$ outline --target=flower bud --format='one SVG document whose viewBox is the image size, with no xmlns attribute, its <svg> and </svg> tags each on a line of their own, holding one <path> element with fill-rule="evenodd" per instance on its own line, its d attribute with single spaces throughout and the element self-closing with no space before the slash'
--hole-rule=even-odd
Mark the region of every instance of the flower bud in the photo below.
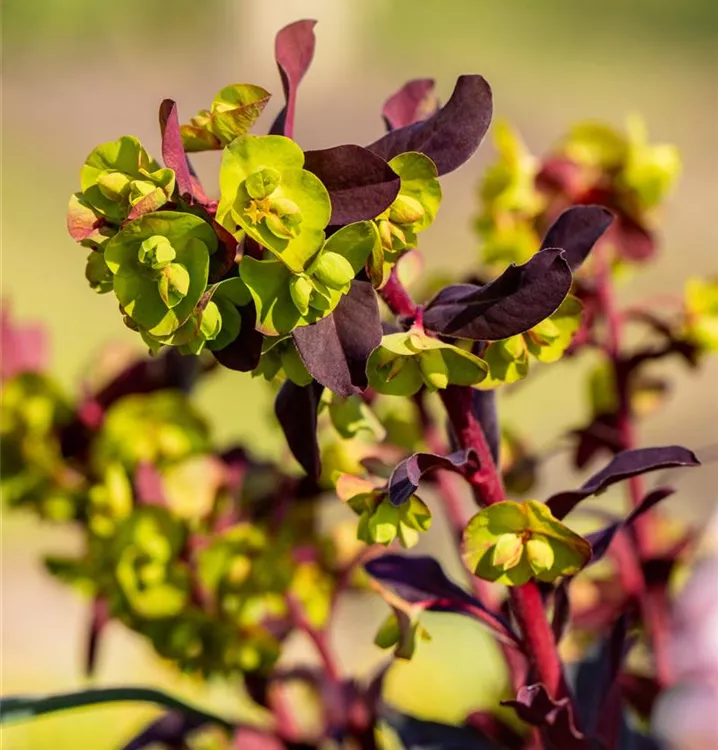
<svg viewBox="0 0 718 750">
<path fill-rule="evenodd" d="M 314 286 L 310 278 L 306 274 L 294 275 L 290 281 L 290 293 L 292 300 L 299 311 L 303 315 L 307 315 L 312 294 L 314 291 Z"/>
<path fill-rule="evenodd" d="M 189 290 L 190 282 L 190 277 L 189 273 L 185 267 L 177 263 L 170 263 L 161 269 L 161 274 L 158 281 L 158 288 L 160 296 L 167 307 L 172 308 L 181 302 L 186 296 Z"/>
<path fill-rule="evenodd" d="M 534 573 L 538 575 L 551 569 L 554 563 L 555 556 L 552 547 L 546 538 L 540 535 L 533 535 L 526 543 L 527 559 Z"/>
<path fill-rule="evenodd" d="M 421 374 L 427 386 L 430 390 L 445 389 L 448 385 L 448 369 L 440 349 L 426 349 L 418 357 Z"/>
<path fill-rule="evenodd" d="M 411 224 L 422 219 L 425 214 L 425 210 L 418 200 L 410 196 L 399 194 L 391 206 L 389 212 L 389 218 L 394 224 L 403 225 Z"/>
<path fill-rule="evenodd" d="M 340 290 L 346 287 L 354 277 L 355 273 L 353 268 L 348 260 L 343 256 L 333 252 L 324 252 L 319 258 L 312 270 L 313 274 L 323 283 L 327 286 L 334 289 Z"/>
<path fill-rule="evenodd" d="M 111 201 L 121 201 L 129 195 L 130 189 L 130 178 L 122 172 L 116 171 L 104 173 L 98 177 L 97 182 L 98 187 L 103 195 Z"/>
<path fill-rule="evenodd" d="M 222 318 L 218 306 L 213 301 L 209 301 L 202 312 L 200 322 L 200 332 L 205 340 L 214 340 L 219 334 L 222 327 Z"/>
<path fill-rule="evenodd" d="M 506 571 L 514 567 L 520 562 L 523 552 L 523 540 L 521 535 L 513 533 L 505 533 L 499 537 L 492 551 L 492 565 Z"/>
<path fill-rule="evenodd" d="M 162 269 L 173 261 L 176 257 L 176 253 L 170 242 L 166 237 L 159 235 L 154 235 L 143 241 L 138 252 L 138 259 L 140 263 L 153 269 L 158 270 Z"/>
<path fill-rule="evenodd" d="M 292 200 L 285 198 L 271 199 L 269 205 L 270 213 L 264 217 L 268 229 L 279 238 L 286 239 L 291 239 L 297 236 L 302 219 L 302 216 L 298 205 Z"/>
<path fill-rule="evenodd" d="M 263 168 L 248 176 L 245 182 L 245 188 L 251 198 L 260 200 L 265 198 L 273 193 L 281 182 L 281 178 L 280 174 L 277 170 L 270 168 Z"/>
</svg>

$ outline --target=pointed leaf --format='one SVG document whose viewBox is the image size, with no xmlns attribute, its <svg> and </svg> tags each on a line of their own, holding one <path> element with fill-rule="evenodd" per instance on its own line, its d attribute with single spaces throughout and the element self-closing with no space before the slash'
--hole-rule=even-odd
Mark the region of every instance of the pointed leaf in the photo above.
<svg viewBox="0 0 718 750">
<path fill-rule="evenodd" d="M 593 205 L 583 205 L 570 207 L 559 216 L 548 230 L 541 245 L 541 249 L 554 248 L 564 249 L 564 257 L 573 272 L 580 267 L 595 244 L 610 226 L 614 218 L 611 212 L 601 206 Z"/>
<path fill-rule="evenodd" d="M 428 304 L 424 312 L 424 324 L 425 328 L 447 336 L 477 340 L 495 340 L 504 339 L 529 330 L 552 314 L 560 305 L 568 293 L 572 282 L 572 274 L 559 249 L 548 249 L 535 254 L 528 262 L 520 266 L 511 265 L 500 277 L 483 286 L 460 284 L 447 287 L 436 295 Z"/>
<path fill-rule="evenodd" d="M 275 403 L 275 413 L 279 421 L 291 452 L 308 475 L 312 478 L 317 479 L 321 472 L 320 454 L 317 439 L 317 412 L 324 387 L 316 382 L 306 386 L 299 386 L 287 379 L 280 390 Z"/>
<path fill-rule="evenodd" d="M 597 494 L 618 482 L 659 469 L 683 466 L 691 467 L 701 465 L 694 452 L 679 446 L 668 446 L 629 450 L 619 453 L 599 472 L 594 475 L 577 490 L 558 493 L 549 498 L 546 503 L 555 517 L 562 520 L 582 499 Z"/>
<path fill-rule="evenodd" d="M 389 131 L 411 125 L 425 120 L 436 112 L 438 104 L 434 91 L 435 81 L 431 79 L 415 79 L 408 82 L 385 102 L 382 111 L 384 121 Z"/>
<path fill-rule="evenodd" d="M 164 99 L 160 105 L 159 116 L 162 144 L 162 155 L 166 166 L 174 171 L 179 194 L 188 199 L 196 199 L 203 204 L 209 200 L 194 173 L 183 146 L 176 103 L 170 99 Z"/>
<path fill-rule="evenodd" d="M 330 316 L 312 325 L 296 329 L 292 334 L 301 358 L 309 371 L 317 381 L 338 395 L 347 396 L 360 392 L 367 387 L 366 363 L 371 351 L 379 345 L 382 333 L 380 315 L 376 295 L 370 283 L 354 280 L 348 294 L 343 297 L 334 311 Z"/>
<path fill-rule="evenodd" d="M 489 84 L 480 75 L 465 75 L 459 77 L 451 97 L 445 105 L 427 120 L 402 127 L 392 131 L 368 147 L 387 161 L 393 157 L 409 151 L 417 151 L 429 157 L 436 165 L 439 176 L 457 169 L 472 156 L 480 144 L 489 127 L 492 113 L 492 96 Z"/>
<path fill-rule="evenodd" d="M 329 192 L 332 208 L 330 225 L 343 225 L 358 221 L 373 219 L 387 209 L 398 195 L 400 184 L 399 178 L 386 161 L 369 150 L 357 145 L 344 145 L 326 149 L 305 152 L 305 161 L 304 168 L 313 173 L 320 179 Z"/>
<path fill-rule="evenodd" d="M 417 453 L 401 462 L 394 468 L 388 483 L 389 498 L 392 504 L 397 506 L 406 502 L 417 490 L 422 476 L 431 471 L 440 469 L 462 473 L 466 467 L 470 465 L 474 468 L 478 468 L 478 460 L 473 449 L 459 451 L 445 456 L 429 453 Z"/>
<path fill-rule="evenodd" d="M 293 137 L 297 90 L 299 85 L 312 61 L 315 47 L 315 39 L 314 28 L 317 22 L 313 20 L 302 20 L 286 26 L 279 31 L 275 40 L 275 57 L 282 81 L 286 102 L 285 106 L 277 117 L 271 129 L 271 134 L 282 134 L 288 137 Z"/>
</svg>

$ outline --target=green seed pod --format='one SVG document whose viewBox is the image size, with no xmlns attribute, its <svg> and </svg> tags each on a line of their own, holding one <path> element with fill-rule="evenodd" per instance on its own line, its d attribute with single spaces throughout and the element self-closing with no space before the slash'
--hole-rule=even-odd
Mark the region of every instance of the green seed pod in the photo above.
<svg viewBox="0 0 718 750">
<path fill-rule="evenodd" d="M 292 239 L 298 235 L 302 217 L 299 207 L 295 202 L 287 198 L 275 198 L 269 200 L 269 206 L 270 214 L 264 217 L 268 229 L 277 236 L 284 239 Z"/>
<path fill-rule="evenodd" d="M 281 176 L 279 172 L 272 168 L 265 167 L 248 176 L 245 182 L 245 188 L 250 197 L 260 200 L 270 196 L 277 188 L 281 181 Z"/>
<path fill-rule="evenodd" d="M 158 290 L 163 302 L 168 308 L 172 308 L 179 304 L 186 296 L 189 290 L 190 282 L 190 275 L 186 268 L 180 264 L 176 263 L 170 263 L 161 269 L 161 274 L 158 281 Z"/>
<path fill-rule="evenodd" d="M 141 243 L 138 253 L 138 259 L 141 264 L 156 270 L 162 269 L 172 262 L 176 258 L 176 253 L 169 240 L 165 237 L 161 235 L 153 235 Z"/>
<path fill-rule="evenodd" d="M 317 278 L 328 287 L 338 290 L 344 289 L 351 281 L 355 275 L 354 269 L 349 261 L 343 256 L 333 252 L 324 252 L 319 258 L 312 271 Z"/>
<path fill-rule="evenodd" d="M 305 274 L 301 274 L 293 276 L 289 283 L 291 298 L 300 313 L 305 316 L 308 312 L 311 297 L 314 291 L 314 286 L 311 279 Z"/>
<path fill-rule="evenodd" d="M 218 307 L 213 301 L 209 301 L 202 312 L 200 322 L 200 332 L 205 340 L 214 340 L 219 334 L 222 327 L 222 321 L 221 314 Z"/>
<path fill-rule="evenodd" d="M 420 220 L 425 216 L 425 209 L 417 199 L 407 195 L 399 195 L 391 206 L 389 212 L 389 218 L 394 224 L 403 225 L 408 225 Z"/>
<path fill-rule="evenodd" d="M 492 565 L 506 571 L 516 566 L 520 562 L 523 552 L 523 540 L 521 535 L 513 533 L 505 533 L 499 537 L 493 549 L 492 556 Z"/>
<path fill-rule="evenodd" d="M 555 556 L 554 552 L 550 544 L 546 538 L 540 535 L 535 535 L 526 542 L 527 559 L 532 569 L 537 575 L 545 572 L 551 569 L 554 564 Z"/>
<path fill-rule="evenodd" d="M 100 175 L 97 180 L 97 184 L 102 194 L 111 201 L 121 201 L 127 197 L 130 193 L 131 181 L 127 175 L 118 171 L 113 171 Z"/>
<path fill-rule="evenodd" d="M 448 369 L 440 349 L 428 349 L 423 351 L 418 355 L 419 359 L 419 367 L 423 378 L 427 386 L 430 390 L 445 389 L 448 385 Z"/>
</svg>

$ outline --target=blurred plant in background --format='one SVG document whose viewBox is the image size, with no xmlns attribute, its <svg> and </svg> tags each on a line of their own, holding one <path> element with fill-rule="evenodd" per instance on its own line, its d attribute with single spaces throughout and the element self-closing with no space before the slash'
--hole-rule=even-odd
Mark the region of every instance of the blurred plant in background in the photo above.
<svg viewBox="0 0 718 750">
<path fill-rule="evenodd" d="M 222 89 L 208 108 L 181 127 L 174 101 L 160 107 L 163 167 L 132 137 L 101 145 L 89 155 L 67 219 L 71 236 L 90 250 L 85 276 L 96 293 L 115 293 L 125 325 L 138 333 L 153 354 L 68 398 L 49 375 L 41 338 L 3 318 L 2 481 L 8 504 L 81 528 L 86 543 L 80 556 L 46 558 L 47 570 L 92 598 L 92 620 L 86 654 L 91 673 L 106 624 L 114 619 L 147 638 L 157 653 L 188 674 L 242 681 L 254 701 L 273 715 L 267 722 L 238 723 L 142 689 L 3 701 L 4 716 L 44 713 L 100 700 L 146 699 L 170 710 L 127 746 L 306 747 L 333 741 L 347 747 L 385 746 L 381 726 L 391 725 L 406 747 L 421 747 L 432 736 L 439 747 L 618 747 L 619 742 L 652 742 L 643 731 L 657 694 L 676 680 L 668 652 L 668 585 L 693 552 L 693 533 L 645 513 L 674 491 L 664 485 L 646 491 L 639 476 L 656 469 L 698 465 L 693 453 L 677 446 L 640 450 L 634 434 L 636 419 L 659 402 L 666 384 L 646 372 L 646 365 L 675 355 L 694 368 L 715 348 L 716 285 L 694 278 L 672 311 L 650 304 L 621 309 L 613 297 L 614 278 L 627 266 L 652 259 L 657 241 L 655 213 L 679 172 L 678 154 L 672 146 L 650 144 L 641 121 L 632 117 L 624 134 L 599 123 L 580 124 L 543 160 L 531 155 L 508 124 L 494 130 L 499 157 L 480 185 L 482 268 L 462 283 L 444 286 L 422 274 L 417 235 L 433 222 L 442 196 L 438 178 L 469 159 L 489 126 L 492 94 L 480 76 L 461 76 L 450 100 L 439 109 L 431 81 L 413 81 L 388 100 L 383 112 L 389 133 L 368 147 L 348 146 L 304 152 L 292 140 L 296 91 L 313 55 L 313 22 L 298 22 L 279 33 L 276 52 L 287 102 L 267 137 L 247 134 L 269 97 L 259 86 L 238 85 Z M 462 613 L 494 632 L 506 656 L 512 685 L 502 704 L 516 711 L 472 713 L 460 729 L 399 714 L 380 699 L 385 668 L 367 682 L 342 676 L 327 638 L 338 600 L 348 591 L 370 587 L 391 607 L 375 642 L 405 660 L 432 634 L 420 621 L 424 610 Z M 510 431 L 497 420 L 493 390 L 527 377 L 529 366 L 597 352 L 600 360 L 589 376 L 592 420 L 568 436 L 577 468 L 606 453 L 613 459 L 579 488 L 519 504 L 505 494 L 529 497 L 541 462 L 526 435 Z M 219 365 L 267 379 L 277 393 L 276 412 L 290 449 L 306 474 L 254 458 L 244 445 L 219 450 L 188 394 Z M 431 529 L 431 509 L 417 494 L 420 481 L 433 481 L 470 573 L 472 595 L 449 580 L 433 558 L 381 554 L 384 546 L 412 547 Z M 633 511 L 582 537 L 562 522 L 579 502 L 627 479 Z M 223 149 L 219 202 L 208 199 L 184 153 Z M 294 631 L 309 637 L 321 666 L 288 670 L 277 659 Z M 319 523 L 320 509 L 336 495 L 359 517 L 327 531 Z M 453 472 L 470 484 L 480 511 L 467 523 L 456 503 Z M 630 325 L 645 329 L 649 343 L 628 347 L 623 333 Z M 321 717 L 309 729 L 299 726 L 307 712 Z M 393 314 L 381 322 L 377 294 Z M 564 670 L 557 646 L 574 657 Z M 306 689 L 299 701 L 291 688 L 297 683 Z M 444 434 L 442 403 L 451 426 Z"/>
</svg>

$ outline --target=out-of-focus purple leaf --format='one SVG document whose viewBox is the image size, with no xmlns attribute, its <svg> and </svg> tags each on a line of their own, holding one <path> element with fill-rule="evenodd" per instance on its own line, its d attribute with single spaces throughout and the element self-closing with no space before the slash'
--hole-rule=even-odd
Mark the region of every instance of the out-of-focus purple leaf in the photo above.
<svg viewBox="0 0 718 750">
<path fill-rule="evenodd" d="M 18 325 L 12 320 L 9 306 L 3 305 L 0 311 L 0 383 L 22 373 L 41 373 L 47 370 L 49 363 L 49 345 L 47 332 L 41 324 Z"/>
<path fill-rule="evenodd" d="M 360 221 L 373 219 L 390 206 L 398 194 L 400 187 L 400 178 L 389 166 L 386 161 L 368 149 L 357 145 L 342 145 L 336 147 L 306 152 L 304 168 L 318 176 L 330 194 L 332 209 L 330 224 L 334 226 Z"/>
<path fill-rule="evenodd" d="M 564 257 L 573 272 L 580 267 L 597 241 L 611 225 L 613 218 L 611 212 L 601 206 L 595 205 L 583 205 L 570 207 L 559 216 L 548 230 L 542 242 L 541 249 L 559 248 L 564 250 Z"/>
<path fill-rule="evenodd" d="M 595 746 L 587 738 L 576 726 L 569 697 L 558 700 L 553 700 L 542 683 L 520 687 L 515 700 L 501 701 L 502 705 L 514 708 L 519 718 L 534 726 L 539 727 L 545 740 L 556 750 L 595 750 Z"/>
<path fill-rule="evenodd" d="M 570 578 L 564 578 L 554 590 L 553 599 L 553 614 L 551 624 L 556 644 L 560 643 L 570 619 L 570 601 L 568 591 L 571 580 Z"/>
<path fill-rule="evenodd" d="M 614 454 L 621 452 L 622 445 L 618 422 L 618 415 L 614 413 L 598 414 L 587 427 L 573 432 L 576 439 L 573 461 L 575 468 L 580 469 L 586 467 L 597 454 L 604 451 Z"/>
<path fill-rule="evenodd" d="M 446 470 L 461 473 L 470 463 L 474 468 L 478 468 L 478 459 L 473 449 L 457 451 L 445 456 L 429 453 L 417 453 L 402 461 L 394 468 L 387 485 L 389 499 L 393 505 L 398 506 L 409 500 L 415 493 L 424 474 L 436 470 Z"/>
<path fill-rule="evenodd" d="M 518 638 L 507 621 L 487 608 L 479 599 L 471 595 L 450 580 L 443 571 L 440 564 L 433 558 L 428 556 L 417 556 L 407 557 L 396 554 L 386 554 L 369 561 L 363 565 L 368 574 L 395 591 L 398 596 L 410 604 L 421 604 L 425 610 L 453 612 L 471 616 L 489 625 L 496 632 L 518 644 Z"/>
<path fill-rule="evenodd" d="M 202 203 L 208 202 L 208 198 L 194 174 L 183 146 L 176 103 L 172 100 L 166 99 L 160 104 L 159 118 L 162 141 L 162 155 L 166 166 L 175 172 L 176 182 L 180 196 L 189 201 L 196 199 Z"/>
<path fill-rule="evenodd" d="M 431 79 L 415 79 L 409 81 L 385 101 L 382 111 L 382 115 L 388 131 L 411 125 L 425 120 L 436 112 L 438 108 L 438 102 L 434 92 L 435 81 Z"/>
<path fill-rule="evenodd" d="M 411 151 L 423 153 L 435 163 L 439 176 L 456 169 L 466 162 L 478 148 L 490 125 L 492 113 L 492 95 L 490 86 L 481 75 L 465 75 L 459 77 L 451 97 L 445 105 L 428 119 L 393 130 L 368 147 L 387 161 L 399 154 Z"/>
<path fill-rule="evenodd" d="M 423 319 L 425 328 L 450 337 L 478 340 L 499 340 L 524 332 L 551 315 L 559 306 L 568 293 L 572 280 L 572 274 L 559 249 L 548 249 L 534 255 L 528 262 L 520 266 L 512 265 L 498 278 L 483 286 L 464 284 L 448 286 L 437 294 L 426 306 Z"/>
<path fill-rule="evenodd" d="M 406 750 L 498 750 L 497 746 L 483 736 L 472 727 L 451 725 L 421 719 L 401 713 L 385 705 L 380 715 L 396 733 L 401 740 L 402 746 Z"/>
<path fill-rule="evenodd" d="M 153 721 L 135 737 L 123 746 L 121 750 L 144 750 L 154 745 L 161 745 L 172 750 L 182 750 L 186 745 L 186 739 L 189 734 L 205 724 L 206 720 L 197 716 L 184 714 L 178 711 L 171 711 Z"/>
<path fill-rule="evenodd" d="M 360 392 L 367 387 L 366 362 L 371 352 L 379 345 L 382 335 L 380 313 L 375 292 L 369 282 L 353 280 L 348 294 L 343 296 L 337 307 L 331 315 L 312 325 L 298 328 L 292 334 L 301 358 L 309 371 L 317 381 L 338 395 L 347 396 Z"/>
<path fill-rule="evenodd" d="M 620 530 L 629 526 L 639 517 L 659 502 L 673 494 L 674 490 L 670 488 L 657 488 L 646 495 L 640 503 L 623 519 L 599 531 L 590 534 L 586 536 L 592 547 L 592 556 L 589 564 L 596 562 L 604 556 L 615 536 Z"/>
<path fill-rule="evenodd" d="M 465 724 L 478 732 L 483 736 L 493 741 L 492 747 L 504 750 L 523 750 L 524 746 L 524 738 L 511 727 L 489 711 L 475 711 L 467 717 Z"/>
<path fill-rule="evenodd" d="M 472 394 L 472 410 L 483 431 L 490 448 L 494 462 L 498 467 L 500 459 L 500 435 L 496 403 L 496 393 L 494 390 L 484 391 L 473 389 Z"/>
<path fill-rule="evenodd" d="M 317 22 L 313 20 L 301 20 L 286 26 L 279 31 L 275 40 L 275 56 L 280 75 L 285 96 L 286 104 L 277 117 L 271 129 L 271 133 L 293 137 L 297 89 L 312 61 L 315 48 L 315 39 L 314 28 Z"/>
<path fill-rule="evenodd" d="M 284 433 L 290 450 L 306 473 L 313 478 L 318 478 L 321 472 L 320 454 L 317 439 L 317 413 L 324 386 L 315 381 L 307 386 L 299 386 L 287 379 L 280 390 L 275 402 L 275 413 Z"/>
<path fill-rule="evenodd" d="M 255 369 L 260 362 L 263 339 L 262 334 L 255 329 L 256 317 L 256 309 L 253 303 L 237 308 L 240 314 L 241 320 L 240 332 L 236 339 L 224 348 L 212 352 L 216 360 L 225 367 L 240 372 L 249 372 Z"/>
<path fill-rule="evenodd" d="M 91 605 L 90 616 L 90 622 L 85 657 L 85 675 L 89 677 L 93 676 L 97 661 L 101 636 L 107 624 L 110 620 L 109 606 L 106 600 L 101 597 L 95 597 Z"/>
<path fill-rule="evenodd" d="M 559 520 L 564 518 L 579 502 L 587 497 L 600 493 L 615 483 L 656 470 L 684 466 L 689 467 L 701 465 L 693 452 L 682 446 L 669 446 L 629 450 L 619 453 L 600 471 L 587 480 L 579 489 L 556 494 L 549 498 L 546 502 L 552 513 Z"/>
<path fill-rule="evenodd" d="M 634 262 L 649 261 L 656 253 L 656 242 L 651 232 L 645 227 L 626 214 L 622 214 L 615 223 L 609 236 L 616 245 L 621 256 L 626 259 Z"/>
</svg>

